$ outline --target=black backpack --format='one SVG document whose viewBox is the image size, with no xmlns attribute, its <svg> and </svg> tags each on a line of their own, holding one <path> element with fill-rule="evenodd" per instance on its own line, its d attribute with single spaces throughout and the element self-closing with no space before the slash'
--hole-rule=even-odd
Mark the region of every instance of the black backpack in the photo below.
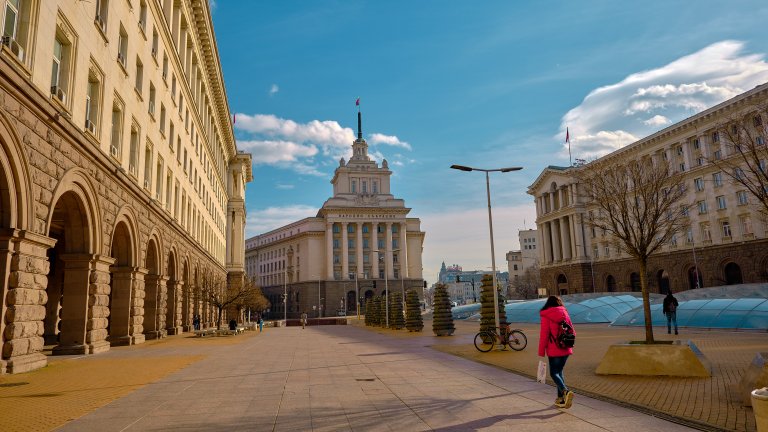
<svg viewBox="0 0 768 432">
<path fill-rule="evenodd" d="M 554 341 L 559 348 L 564 349 L 573 348 L 575 344 L 575 336 L 573 328 L 566 320 L 561 320 L 558 324 L 558 333 L 556 337 L 550 336 Z"/>
</svg>

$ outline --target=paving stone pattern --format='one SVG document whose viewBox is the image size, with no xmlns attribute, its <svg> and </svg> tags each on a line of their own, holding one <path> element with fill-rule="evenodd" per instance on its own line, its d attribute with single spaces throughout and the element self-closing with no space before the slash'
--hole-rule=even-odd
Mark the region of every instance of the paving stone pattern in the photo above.
<svg viewBox="0 0 768 432">
<path fill-rule="evenodd" d="M 609 398 L 613 400 L 696 423 L 711 430 L 756 431 L 753 409 L 743 406 L 738 384 L 756 353 L 768 347 L 768 335 L 764 332 L 741 332 L 682 328 L 680 336 L 668 335 L 665 328 L 654 328 L 656 340 L 690 339 L 700 348 L 712 365 L 712 378 L 599 376 L 594 373 L 609 345 L 615 342 L 644 339 L 644 327 L 613 327 L 603 324 L 577 325 L 577 341 L 574 354 L 568 361 L 565 371 L 566 382 L 576 390 Z M 459 321 L 455 336 L 449 339 L 445 338 L 433 343 L 434 348 L 534 377 L 537 363 L 538 325 L 520 325 L 528 336 L 528 348 L 519 353 L 496 351 L 486 354 L 477 352 L 472 345 L 471 338 L 480 326 L 478 322 Z"/>
<path fill-rule="evenodd" d="M 377 333 L 355 326 L 323 326 L 306 328 L 294 327 L 270 329 L 257 337 L 244 338 L 237 344 L 217 346 L 215 350 L 207 350 L 208 357 L 63 426 L 61 431 L 245 430 L 264 431 L 465 431 L 470 430 L 561 431 L 682 431 L 688 428 L 606 402 L 578 395 L 571 410 L 553 408 L 554 390 L 529 378 L 425 347 L 433 339 L 424 333 L 410 338 Z M 174 348 L 173 354 L 194 353 L 194 345 Z"/>
</svg>

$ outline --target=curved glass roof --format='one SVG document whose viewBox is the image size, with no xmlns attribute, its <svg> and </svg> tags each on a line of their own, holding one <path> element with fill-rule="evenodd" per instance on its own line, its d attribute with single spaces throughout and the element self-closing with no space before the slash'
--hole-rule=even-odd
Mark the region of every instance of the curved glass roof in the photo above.
<svg viewBox="0 0 768 432">
<path fill-rule="evenodd" d="M 685 327 L 768 330 L 768 283 L 713 287 L 685 291 L 674 294 L 680 303 L 677 312 L 678 325 Z M 561 297 L 574 323 L 611 323 L 611 325 L 634 326 L 644 326 L 641 293 L 591 293 L 567 295 Z M 546 299 L 507 302 L 505 308 L 508 322 L 529 323 L 538 323 L 540 310 Z M 662 312 L 663 294 L 650 293 L 652 322 L 654 326 L 666 326 L 666 318 Z M 480 303 L 456 307 L 452 309 L 454 319 L 480 320 Z"/>
<path fill-rule="evenodd" d="M 641 305 L 642 301 L 639 293 L 590 293 L 584 294 L 565 295 L 561 297 L 574 323 L 610 323 L 621 315 Z M 540 319 L 539 312 L 547 299 L 540 299 L 507 303 L 505 309 L 508 322 L 539 323 Z M 454 319 L 479 319 L 480 304 L 473 304 L 452 308 Z M 664 297 L 655 293 L 652 297 L 658 302 Z"/>
<path fill-rule="evenodd" d="M 768 284 L 746 284 L 737 286 L 719 287 L 685 291 L 676 295 L 679 302 L 677 310 L 677 322 L 679 326 L 686 327 L 734 329 L 749 329 L 768 330 Z M 611 325 L 636 326 L 643 326 L 644 322 L 642 307 L 638 307 L 617 318 Z M 653 326 L 666 326 L 666 318 L 663 314 L 661 303 L 651 304 L 651 312 Z"/>
</svg>

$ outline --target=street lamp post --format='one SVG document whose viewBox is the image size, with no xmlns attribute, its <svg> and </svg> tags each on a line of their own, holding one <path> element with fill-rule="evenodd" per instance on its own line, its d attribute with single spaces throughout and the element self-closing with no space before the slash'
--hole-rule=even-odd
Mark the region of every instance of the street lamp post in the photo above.
<svg viewBox="0 0 768 432">
<path fill-rule="evenodd" d="M 389 328 L 389 323 L 388 316 L 389 318 L 388 309 L 388 272 L 386 256 L 384 258 L 384 268 L 385 290 L 385 322 L 386 328 Z M 387 251 L 383 251 L 376 249 L 372 251 L 377 253 L 377 260 L 380 253 Z M 401 249 L 391 249 L 391 253 L 397 252 Z"/>
<path fill-rule="evenodd" d="M 284 306 L 284 319 L 286 327 L 287 327 L 287 304 L 288 300 L 287 295 L 287 270 L 288 269 L 284 270 L 284 300 L 283 298 Z"/>
<path fill-rule="evenodd" d="M 490 240 L 493 278 L 494 302 L 495 327 L 499 328 L 500 326 L 497 285 L 495 258 L 495 253 L 493 232 L 491 206 L 489 176 L 489 172 L 499 172 L 503 173 L 521 170 L 523 167 L 511 167 L 495 169 L 483 169 L 453 164 L 450 168 L 462 171 L 480 171 L 485 173 L 487 194 L 488 214 L 489 222 Z"/>
</svg>

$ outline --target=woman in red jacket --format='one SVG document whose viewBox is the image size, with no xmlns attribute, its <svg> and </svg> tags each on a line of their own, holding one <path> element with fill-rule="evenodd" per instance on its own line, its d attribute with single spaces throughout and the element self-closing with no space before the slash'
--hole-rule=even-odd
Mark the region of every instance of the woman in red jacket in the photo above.
<svg viewBox="0 0 768 432">
<path fill-rule="evenodd" d="M 574 394 L 566 386 L 564 381 L 563 370 L 569 355 L 573 353 L 573 348 L 562 348 L 555 342 L 559 332 L 560 322 L 564 320 L 572 327 L 573 327 L 570 317 L 561 299 L 556 296 L 550 296 L 545 303 L 540 312 L 541 324 L 538 354 L 542 361 L 545 354 L 548 358 L 550 375 L 557 387 L 557 398 L 554 405 L 563 408 L 570 408 L 572 404 Z"/>
</svg>

